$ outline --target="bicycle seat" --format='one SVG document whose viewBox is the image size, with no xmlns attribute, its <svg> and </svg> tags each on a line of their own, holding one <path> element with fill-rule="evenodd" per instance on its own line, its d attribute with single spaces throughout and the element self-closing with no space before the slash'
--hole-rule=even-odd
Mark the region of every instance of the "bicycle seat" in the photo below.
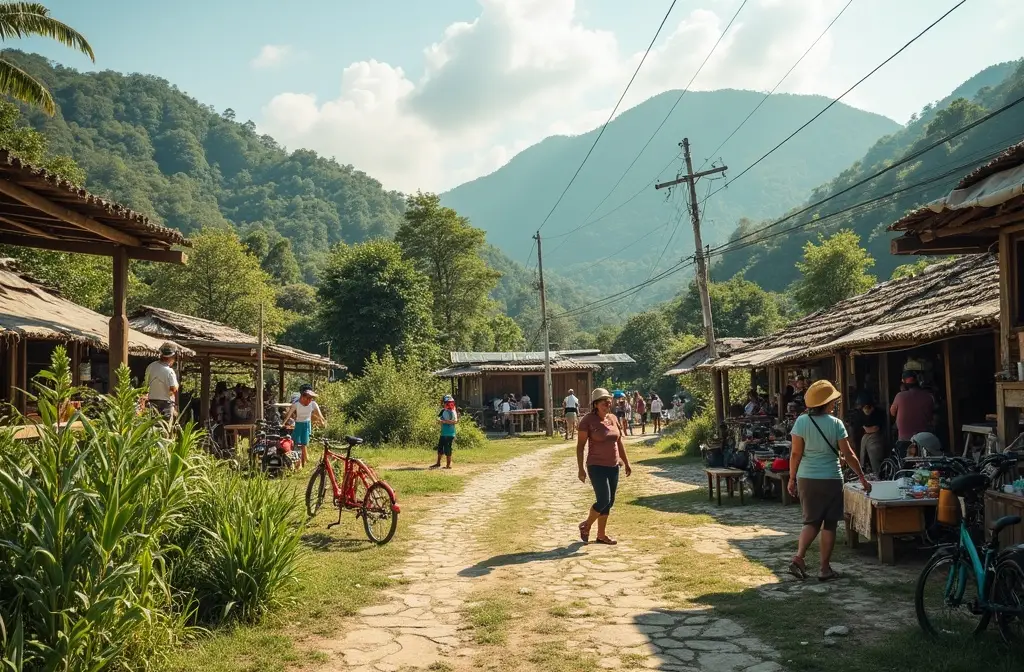
<svg viewBox="0 0 1024 672">
<path fill-rule="evenodd" d="M 364 439 L 358 437 L 350 436 L 345 436 L 345 440 L 350 447 L 362 444 Z"/>
<path fill-rule="evenodd" d="M 1022 520 L 1021 516 L 1015 515 L 1008 515 L 999 518 L 992 523 L 990 527 L 994 535 L 998 535 L 1001 531 L 1007 527 L 1019 524 Z"/>
<path fill-rule="evenodd" d="M 971 473 L 955 477 L 950 484 L 950 488 L 956 496 L 961 497 L 970 492 L 982 490 L 988 487 L 989 482 L 989 478 L 982 474 L 978 473 Z"/>
</svg>

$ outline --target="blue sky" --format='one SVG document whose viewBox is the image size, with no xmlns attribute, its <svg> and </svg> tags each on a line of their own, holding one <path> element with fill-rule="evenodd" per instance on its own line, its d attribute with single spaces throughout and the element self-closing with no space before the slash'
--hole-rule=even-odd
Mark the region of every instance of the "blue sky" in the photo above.
<svg viewBox="0 0 1024 672">
<path fill-rule="evenodd" d="M 440 190 L 492 171 L 522 149 L 553 133 L 579 133 L 599 125 L 612 107 L 670 2 L 665 0 L 397 0 L 386 2 L 330 0 L 179 0 L 173 3 L 118 0 L 49 0 L 52 14 L 83 32 L 96 50 L 97 64 L 50 42 L 29 40 L 10 45 L 41 53 L 70 67 L 156 74 L 216 109 L 233 108 L 240 119 L 251 119 L 290 148 L 309 147 L 365 170 L 391 188 Z M 847 99 L 849 103 L 902 121 L 988 64 L 1024 56 L 1024 3 L 1019 0 L 972 0 Z M 774 84 L 848 0 L 751 0 L 694 86 L 700 89 L 730 87 L 766 90 Z M 837 95 L 953 4 L 955 0 L 856 0 L 781 90 Z M 742 0 L 680 0 L 627 101 L 626 108 L 666 89 L 683 87 Z"/>
</svg>

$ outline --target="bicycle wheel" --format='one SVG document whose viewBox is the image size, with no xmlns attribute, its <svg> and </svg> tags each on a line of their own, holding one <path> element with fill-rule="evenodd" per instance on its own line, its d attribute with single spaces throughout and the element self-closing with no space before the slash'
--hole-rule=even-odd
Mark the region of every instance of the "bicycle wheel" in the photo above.
<svg viewBox="0 0 1024 672">
<path fill-rule="evenodd" d="M 996 614 L 996 622 L 1001 635 L 1008 646 L 1015 647 L 1024 641 L 1024 569 L 1021 556 L 1011 556 L 999 561 L 996 567 L 994 579 L 989 590 L 989 603 L 1006 608 L 1012 608 L 1014 612 L 1001 612 Z"/>
<path fill-rule="evenodd" d="M 891 456 L 889 456 L 883 460 L 879 468 L 878 476 L 880 480 L 886 481 L 895 479 L 896 474 L 900 469 L 900 463 Z"/>
<path fill-rule="evenodd" d="M 991 614 L 987 612 L 980 614 L 975 613 L 978 602 L 977 582 L 972 565 L 965 560 L 945 553 L 933 555 L 922 571 L 915 592 L 915 610 L 920 627 L 932 638 L 952 640 L 966 640 L 979 634 L 987 627 Z"/>
<path fill-rule="evenodd" d="M 390 541 L 396 532 L 399 514 L 394 509 L 395 500 L 393 494 L 386 488 L 382 482 L 376 482 L 368 489 L 364 502 L 363 517 L 364 529 L 369 540 L 379 545 L 383 545 Z"/>
<path fill-rule="evenodd" d="M 315 516 L 322 506 L 326 493 L 326 485 L 327 479 L 325 466 L 321 463 L 312 473 L 307 486 L 305 499 L 307 512 L 310 517 Z"/>
</svg>

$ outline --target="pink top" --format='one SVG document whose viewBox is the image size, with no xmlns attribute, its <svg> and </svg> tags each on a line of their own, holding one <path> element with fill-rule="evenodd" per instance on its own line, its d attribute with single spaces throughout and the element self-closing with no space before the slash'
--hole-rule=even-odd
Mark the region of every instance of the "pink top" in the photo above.
<svg viewBox="0 0 1024 672">
<path fill-rule="evenodd" d="M 934 399 L 930 393 L 918 387 L 915 387 L 897 394 L 891 407 L 894 412 L 898 433 L 898 439 L 902 441 L 909 441 L 916 433 L 930 431 L 934 414 Z"/>
<path fill-rule="evenodd" d="M 618 465 L 618 454 L 617 443 L 620 433 L 616 416 L 608 413 L 603 419 L 592 411 L 586 415 L 580 423 L 578 431 L 587 433 L 589 447 L 586 459 L 586 464 L 591 465 L 613 467 Z"/>
</svg>

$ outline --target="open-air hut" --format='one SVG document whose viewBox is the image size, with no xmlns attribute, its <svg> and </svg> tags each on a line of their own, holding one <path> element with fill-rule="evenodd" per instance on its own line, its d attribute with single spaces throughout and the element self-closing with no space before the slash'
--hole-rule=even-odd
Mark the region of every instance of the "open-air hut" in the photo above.
<svg viewBox="0 0 1024 672">
<path fill-rule="evenodd" d="M 950 193 L 910 213 L 888 227 L 902 234 L 891 241 L 891 251 L 895 254 L 931 255 L 946 254 L 996 253 L 998 260 L 998 299 L 1000 303 L 998 347 L 998 378 L 995 383 L 996 408 L 999 436 L 1004 446 L 1009 445 L 1020 433 L 1019 419 L 1024 405 L 1024 383 L 1017 374 L 1017 363 L 1024 359 L 1021 336 L 1024 331 L 1024 142 L 1010 147 L 990 162 L 963 177 Z"/>
<path fill-rule="evenodd" d="M 924 367 L 931 388 L 945 410 L 936 424 L 948 447 L 958 436 L 957 423 L 981 421 L 995 407 L 991 391 L 978 381 L 991 380 L 996 368 L 995 329 L 999 322 L 998 265 L 991 255 L 978 255 L 941 262 L 927 267 L 914 276 L 879 283 L 863 293 L 802 318 L 781 331 L 751 343 L 732 354 L 698 366 L 717 370 L 766 368 L 773 369 L 771 394 L 781 394 L 791 370 L 809 371 L 813 377 L 831 379 L 844 394 L 841 412 L 848 409 L 858 394 L 868 394 L 886 407 L 898 390 L 902 370 L 910 363 Z"/>
<path fill-rule="evenodd" d="M 127 312 L 128 265 L 130 259 L 182 264 L 186 259 L 184 253 L 171 246 L 190 246 L 189 241 L 176 231 L 151 223 L 147 217 L 124 206 L 98 197 L 46 170 L 26 164 L 8 151 L 0 149 L 0 245 L 6 245 L 111 257 L 113 261 L 113 317 L 108 318 L 107 339 L 111 363 L 128 363 L 129 343 Z"/>
<path fill-rule="evenodd" d="M 27 404 L 23 390 L 29 390 L 32 378 L 50 364 L 50 357 L 55 346 L 62 343 L 67 347 L 72 366 L 72 375 L 74 384 L 91 386 L 99 392 L 108 392 L 110 370 L 108 318 L 59 296 L 25 275 L 17 273 L 11 260 L 1 260 L 0 265 L 0 340 L 0 372 L 3 398 L 25 413 Z M 134 357 L 142 358 L 142 367 L 158 355 L 158 350 L 163 340 L 129 329 L 127 333 L 127 353 Z M 194 354 L 186 348 L 184 354 Z"/>
<path fill-rule="evenodd" d="M 208 419 L 211 388 L 211 378 L 214 367 L 240 365 L 247 369 L 257 365 L 259 343 L 258 338 L 229 326 L 216 322 L 150 306 L 143 306 L 131 315 L 130 324 L 133 329 L 157 338 L 170 340 L 193 349 L 200 376 L 200 416 L 203 423 Z M 284 402 L 286 393 L 285 378 L 286 373 L 303 373 L 311 376 L 327 374 L 332 369 L 346 368 L 321 355 L 307 352 L 288 346 L 264 342 L 263 355 L 269 369 L 277 372 L 279 400 Z"/>
<path fill-rule="evenodd" d="M 452 379 L 454 394 L 461 403 L 472 409 L 484 409 L 491 399 L 511 393 L 521 396 L 526 393 L 539 408 L 544 402 L 544 352 L 451 352 L 451 366 L 433 373 L 436 377 Z M 553 399 L 556 405 L 565 397 L 569 389 L 573 389 L 583 405 L 589 405 L 589 398 L 594 382 L 594 373 L 606 365 L 635 363 L 629 355 L 605 353 L 595 349 L 585 350 L 565 350 L 551 352 L 551 361 Z"/>
</svg>

